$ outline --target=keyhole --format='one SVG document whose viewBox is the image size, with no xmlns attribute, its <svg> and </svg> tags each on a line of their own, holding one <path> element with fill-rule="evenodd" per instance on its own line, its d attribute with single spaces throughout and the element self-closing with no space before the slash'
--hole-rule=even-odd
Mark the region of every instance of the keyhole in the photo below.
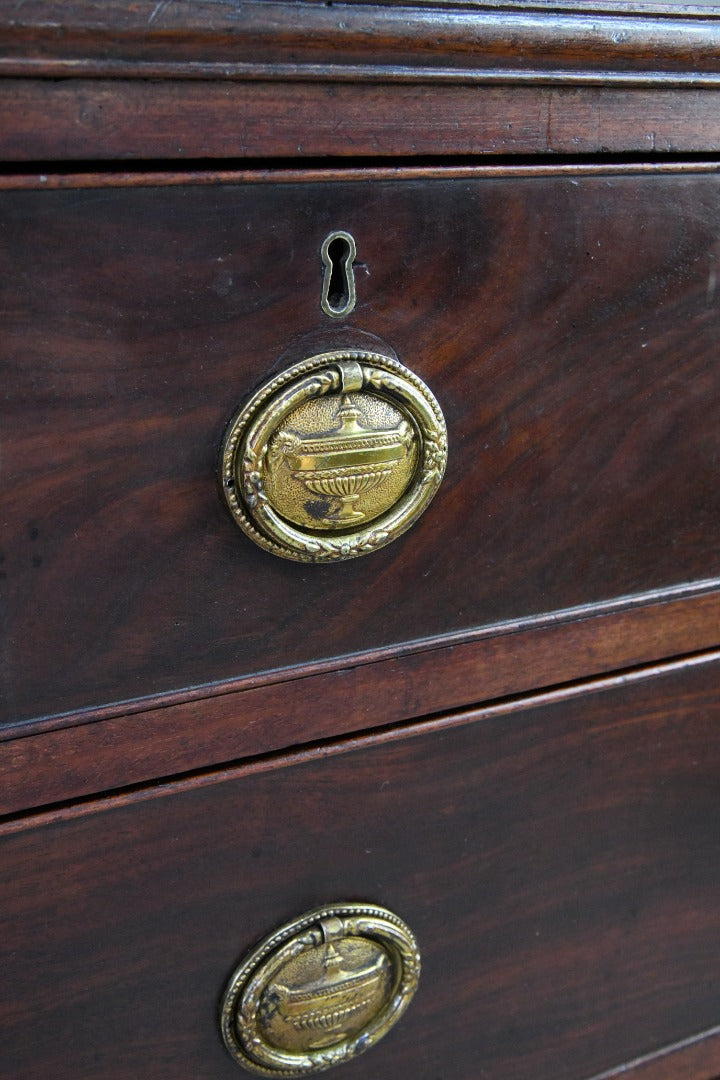
<svg viewBox="0 0 720 1080">
<path fill-rule="evenodd" d="M 330 234 L 324 241 L 321 248 L 321 254 L 325 268 L 321 301 L 322 310 L 330 317 L 339 318 L 349 315 L 355 307 L 356 295 L 353 265 L 356 254 L 356 245 L 353 237 L 346 231 L 337 231 Z"/>
</svg>

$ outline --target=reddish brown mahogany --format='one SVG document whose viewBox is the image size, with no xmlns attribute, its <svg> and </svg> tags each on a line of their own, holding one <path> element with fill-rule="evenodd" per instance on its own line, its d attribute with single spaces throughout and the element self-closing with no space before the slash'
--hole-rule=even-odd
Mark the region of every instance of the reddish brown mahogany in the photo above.
<svg viewBox="0 0 720 1080">
<path fill-rule="evenodd" d="M 3 393 L 5 563 L 9 644 L 4 656 L 6 723 L 458 632 L 715 578 L 720 572 L 714 526 L 720 515 L 716 467 L 720 374 L 716 360 L 720 324 L 712 295 L 720 185 L 716 174 L 632 173 L 626 173 L 407 179 L 354 182 L 262 183 L 4 192 L 0 206 L 5 355 L 12 374 Z M 239 402 L 271 373 L 307 354 L 351 343 L 390 348 L 434 390 L 447 418 L 450 454 L 446 478 L 430 510 L 409 534 L 381 552 L 338 566 L 299 567 L 259 551 L 231 522 L 218 497 L 214 463 L 223 429 Z M 320 310 L 319 244 L 333 227 L 349 228 L 358 244 L 358 304 L 349 323 L 337 328 Z"/>
<path fill-rule="evenodd" d="M 285 746 L 391 724 L 463 706 L 470 700 L 488 700 L 716 645 L 720 620 L 720 597 L 717 592 L 679 600 L 643 604 L 620 611 L 513 628 L 457 643 L 427 643 L 427 647 L 356 658 L 350 667 L 340 661 L 261 676 L 208 688 L 187 689 L 157 698 L 59 716 L 6 729 L 7 744 L 0 750 L 0 815 L 244 757 L 267 753 Z"/>
<path fill-rule="evenodd" d="M 1 968 L 7 992 L 0 1005 L 2 1075 L 24 1080 L 46 1074 L 101 1080 L 232 1077 L 238 1074 L 216 1036 L 216 1005 L 227 977 L 243 953 L 275 926 L 317 904 L 346 899 L 382 901 L 407 920 L 418 936 L 424 964 L 419 992 L 401 1025 L 366 1057 L 343 1069 L 349 1079 L 400 1077 L 476 1079 L 480 1070 L 492 1080 L 577 1080 L 711 1028 L 716 1022 L 715 974 L 720 948 L 720 866 L 716 857 L 720 707 L 717 659 L 574 693 L 423 725 L 375 741 L 364 739 L 194 779 L 15 824 L 3 838 Z M 696 1045 L 638 1069 L 642 1078 L 710 1077 L 719 1060 L 717 1039 L 700 1054 Z"/>
<path fill-rule="evenodd" d="M 365 1058 L 342 1068 L 349 1080 L 620 1080 L 709 1080 L 720 1075 L 718 844 L 720 577 L 718 245 L 720 241 L 720 7 L 664 0 L 464 0 L 415 2 L 0 0 L 0 816 L 0 1073 L 4 1080 L 213 1080 L 240 1075 L 221 1046 L 216 1013 L 223 986 L 241 954 L 276 926 L 318 903 L 359 899 L 392 906 L 417 931 L 425 964 L 419 994 L 401 1025 Z M 343 347 L 391 349 L 432 387 L 447 415 L 449 471 L 434 504 L 410 533 L 375 555 L 334 567 L 288 564 L 255 548 L 222 510 L 214 466 L 224 427 L 240 402 L 272 373 L 314 351 Z M 322 240 L 342 228 L 357 240 L 357 309 L 339 323 L 321 314 Z"/>
<path fill-rule="evenodd" d="M 602 147 L 604 152 L 643 154 L 686 154 L 720 150 L 719 88 L 693 85 L 673 90 L 661 83 L 656 89 L 561 85 L 467 86 L 464 80 L 446 85 L 393 83 L 298 83 L 126 80 L 32 80 L 0 79 L 0 152 L 7 161 L 127 159 L 313 158 L 411 158 L 416 156 L 587 155 Z"/>
</svg>

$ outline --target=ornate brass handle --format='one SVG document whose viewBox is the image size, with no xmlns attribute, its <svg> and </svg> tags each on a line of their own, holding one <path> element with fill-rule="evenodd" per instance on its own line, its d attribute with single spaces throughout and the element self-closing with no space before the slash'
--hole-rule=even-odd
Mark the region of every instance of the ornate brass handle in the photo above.
<svg viewBox="0 0 720 1080">
<path fill-rule="evenodd" d="M 323 562 L 354 558 L 380 548 L 405 532 L 425 510 L 442 480 L 447 456 L 447 434 L 439 405 L 425 383 L 397 361 L 378 353 L 352 350 L 318 354 L 294 365 L 263 386 L 235 416 L 226 432 L 221 454 L 222 490 L 235 521 L 257 544 L 282 557 L 305 562 Z"/>
<path fill-rule="evenodd" d="M 415 937 L 402 920 L 384 908 L 348 902 L 317 909 L 284 926 L 260 943 L 235 971 L 223 998 L 221 1022 L 225 1045 L 236 1062 L 252 1072 L 267 1076 L 297 1077 L 321 1071 L 353 1058 L 376 1043 L 401 1018 L 416 989 L 420 971 L 420 960 Z"/>
</svg>

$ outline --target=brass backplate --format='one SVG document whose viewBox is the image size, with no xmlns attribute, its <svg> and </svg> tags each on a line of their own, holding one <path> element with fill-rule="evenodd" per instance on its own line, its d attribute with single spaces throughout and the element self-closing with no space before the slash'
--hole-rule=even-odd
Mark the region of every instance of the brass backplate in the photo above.
<svg viewBox="0 0 720 1080">
<path fill-rule="evenodd" d="M 420 960 L 415 937 L 402 920 L 382 907 L 345 902 L 314 910 L 280 928 L 257 946 L 235 971 L 224 995 L 221 1020 L 224 1042 L 232 1057 L 247 1070 L 266 1076 L 296 1077 L 318 1072 L 353 1058 L 376 1043 L 401 1017 L 416 990 L 420 971 Z"/>
<path fill-rule="evenodd" d="M 223 493 L 236 522 L 257 544 L 283 557 L 308 563 L 350 559 L 380 548 L 405 532 L 427 507 L 443 477 L 447 455 L 447 432 L 439 404 L 423 381 L 394 359 L 375 352 L 352 350 L 318 354 L 292 366 L 264 385 L 234 417 L 226 432 L 220 456 Z"/>
</svg>

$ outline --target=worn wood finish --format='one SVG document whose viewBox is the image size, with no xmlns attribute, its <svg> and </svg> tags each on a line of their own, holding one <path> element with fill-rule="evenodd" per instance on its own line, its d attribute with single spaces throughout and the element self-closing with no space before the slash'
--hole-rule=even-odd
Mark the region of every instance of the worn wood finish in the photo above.
<svg viewBox="0 0 720 1080">
<path fill-rule="evenodd" d="M 568 78 L 579 72 L 600 71 L 605 78 L 640 73 L 657 76 L 675 72 L 688 79 L 701 73 L 720 74 L 720 26 L 706 6 L 659 7 L 657 11 L 608 10 L 608 5 L 579 5 L 542 11 L 542 5 L 525 3 L 498 5 L 456 2 L 390 3 L 346 0 L 329 4 L 296 0 L 237 0 L 158 3 L 154 0 L 22 0 L 5 0 L 0 6 L 0 34 L 4 43 L 0 72 L 53 76 L 65 74 L 120 74 L 141 77 L 153 72 L 188 78 L 203 72 L 222 79 L 268 73 L 301 75 L 316 80 L 331 72 L 347 71 L 353 79 L 448 74 L 458 79 L 470 73 L 533 74 L 561 73 Z"/>
<path fill-rule="evenodd" d="M 159 158 L 167 159 L 459 155 L 498 154 L 693 153 L 720 149 L 720 23 L 704 5 L 642 5 L 644 13 L 624 5 L 520 4 L 492 6 L 479 3 L 310 3 L 251 0 L 181 3 L 69 0 L 0 0 L 0 154 L 6 161 Z"/>
<path fill-rule="evenodd" d="M 346 1077 L 477 1080 L 479 1070 L 497 1080 L 578 1080 L 688 1038 L 717 1024 L 716 972 L 720 956 L 720 866 L 717 857 L 719 665 L 716 661 L 495 715 L 468 715 L 454 725 L 420 725 L 402 735 L 297 755 L 14 824 L 1 841 L 2 1073 L 16 1080 L 126 1080 L 130 1076 L 201 1080 L 237 1076 L 217 1035 L 217 1003 L 226 978 L 246 948 L 292 914 L 333 899 L 371 899 L 391 906 L 415 928 L 423 951 L 424 973 L 417 997 L 401 1025 L 365 1059 L 343 1069 Z M 709 1078 L 720 1066 L 717 1044 L 711 1043 L 702 1066 L 684 1075 Z M 683 1076 L 683 1072 L 645 1071 L 644 1076 Z"/>
<path fill-rule="evenodd" d="M 1 268 L 5 373 L 2 392 L 5 633 L 2 669 L 6 723 L 402 643 L 717 577 L 718 462 L 718 309 L 714 299 L 720 201 L 717 175 L 625 175 L 297 184 L 2 193 Z M 380 553 L 339 566 L 301 567 L 255 549 L 228 518 L 215 491 L 214 460 L 223 429 L 240 400 L 265 377 L 311 350 L 386 340 L 436 393 L 447 415 L 451 450 L 447 476 L 429 512 L 410 533 Z M 350 328 L 332 329 L 320 311 L 320 242 L 336 227 L 350 228 L 358 241 L 359 302 Z"/>
<path fill-rule="evenodd" d="M 491 700 L 719 644 L 720 594 L 714 593 L 606 614 L 490 634 L 475 641 L 441 644 L 395 656 L 354 658 L 352 664 L 309 673 L 307 669 L 248 679 L 238 683 L 180 691 L 154 703 L 138 702 L 134 708 L 107 707 L 5 730 L 8 743 L 0 748 L 0 815 L 12 813 L 277 750 L 308 740 L 326 739 L 466 706 L 470 702 Z M 646 677 L 643 669 L 631 677 Z"/>
<path fill-rule="evenodd" d="M 653 154 L 715 152 L 720 149 L 720 88 L 631 88 L 525 85 L 517 86 L 371 83 L 352 85 L 341 82 L 244 82 L 108 79 L 5 79 L 0 79 L 0 154 L 6 162 L 83 160 L 269 158 L 408 158 L 420 155 L 494 155 L 632 153 Z"/>
</svg>

